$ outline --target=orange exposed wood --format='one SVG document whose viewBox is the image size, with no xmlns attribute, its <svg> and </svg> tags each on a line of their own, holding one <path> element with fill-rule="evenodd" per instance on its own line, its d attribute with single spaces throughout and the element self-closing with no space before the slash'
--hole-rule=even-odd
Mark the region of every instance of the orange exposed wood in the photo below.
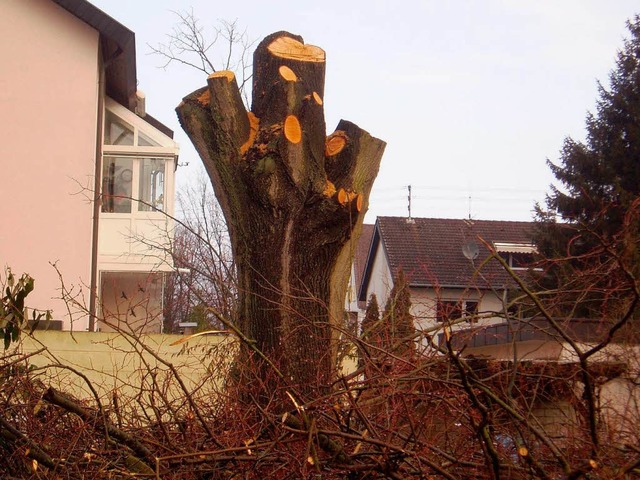
<svg viewBox="0 0 640 480">
<path fill-rule="evenodd" d="M 259 119 L 251 112 L 247 113 L 250 125 L 250 130 L 249 137 L 246 142 L 242 145 L 240 149 L 240 153 L 243 154 L 249 149 L 254 142 L 256 137 L 259 126 Z"/>
<path fill-rule="evenodd" d="M 279 73 L 283 79 L 287 81 L 296 82 L 297 80 L 297 75 L 288 67 L 284 65 L 283 65 L 279 67 Z"/>
<path fill-rule="evenodd" d="M 347 139 L 346 134 L 342 131 L 336 131 L 327 137 L 325 144 L 325 156 L 329 157 L 334 156 L 341 152 L 345 146 Z"/>
<path fill-rule="evenodd" d="M 358 194 L 357 197 L 356 203 L 356 207 L 358 212 L 361 212 L 363 207 L 364 201 L 364 197 L 362 194 Z"/>
<path fill-rule="evenodd" d="M 287 139 L 292 143 L 296 144 L 300 142 L 302 138 L 302 130 L 299 121 L 295 115 L 290 115 L 285 119 L 284 126 L 284 134 Z"/>
<path fill-rule="evenodd" d="M 233 72 L 228 70 L 214 72 L 207 77 L 209 78 L 214 78 L 223 77 L 227 78 L 228 82 L 234 81 L 235 75 Z"/>
<path fill-rule="evenodd" d="M 323 101 L 319 94 L 318 93 L 314 91 L 313 93 L 313 97 L 315 101 L 318 105 L 323 105 Z"/>
<path fill-rule="evenodd" d="M 290 37 L 284 36 L 278 38 L 271 43 L 268 47 L 269 52 L 275 56 L 295 60 L 309 62 L 325 62 L 325 52 L 321 48 L 311 45 L 306 45 Z"/>
<path fill-rule="evenodd" d="M 337 198 L 338 202 L 342 205 L 345 205 L 348 201 L 348 196 L 347 192 L 343 189 L 341 188 L 338 192 Z"/>
<path fill-rule="evenodd" d="M 197 97 L 198 102 L 204 106 L 209 105 L 211 99 L 209 90 L 205 90 L 201 95 Z"/>
<path fill-rule="evenodd" d="M 325 188 L 323 194 L 328 197 L 332 197 L 336 192 L 336 188 L 334 184 L 330 181 L 328 180 L 327 179 Z"/>
<path fill-rule="evenodd" d="M 337 199 L 339 203 L 343 206 L 351 202 L 355 199 L 357 199 L 356 207 L 357 207 L 359 212 L 362 207 L 363 202 L 362 195 L 356 193 L 352 191 L 347 191 L 341 188 L 338 192 Z"/>
</svg>

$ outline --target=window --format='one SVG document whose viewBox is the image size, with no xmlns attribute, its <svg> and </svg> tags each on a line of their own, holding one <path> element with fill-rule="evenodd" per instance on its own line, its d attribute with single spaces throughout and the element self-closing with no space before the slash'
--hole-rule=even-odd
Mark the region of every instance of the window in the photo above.
<svg viewBox="0 0 640 480">
<path fill-rule="evenodd" d="M 499 256 L 503 258 L 510 268 L 514 270 L 523 270 L 529 268 L 533 264 L 534 260 L 534 253 L 510 252 L 498 252 Z"/>
<path fill-rule="evenodd" d="M 457 320 L 463 317 L 468 317 L 468 322 L 477 322 L 477 318 L 474 318 L 477 314 L 479 310 L 479 302 L 475 301 L 453 301 L 441 300 L 437 302 L 437 307 L 436 318 L 438 322 L 452 321 Z"/>
<path fill-rule="evenodd" d="M 522 269 L 527 268 L 533 263 L 534 259 L 534 254 L 532 253 L 512 252 L 510 255 L 510 266 L 515 269 Z"/>
<path fill-rule="evenodd" d="M 159 144 L 151 139 L 147 136 L 141 132 L 138 132 L 138 138 L 137 145 L 140 146 L 159 146 Z"/>
<path fill-rule="evenodd" d="M 134 146 L 134 127 L 130 125 L 110 112 L 106 111 L 105 119 L 104 138 L 104 145 L 109 145 Z"/>
<path fill-rule="evenodd" d="M 132 199 L 139 199 L 137 211 L 165 211 L 165 160 L 156 158 L 110 157 L 105 155 L 104 159 L 102 189 L 102 213 L 132 213 Z"/>
<path fill-rule="evenodd" d="M 135 114 L 107 97 L 105 103 L 103 140 L 102 177 L 102 212 L 112 214 L 136 214 L 144 212 L 166 212 L 171 205 L 171 194 L 167 198 L 167 188 L 173 185 L 172 167 L 177 157 L 177 145 L 168 136 L 140 118 Z"/>
<path fill-rule="evenodd" d="M 478 320 L 477 315 L 479 311 L 479 302 L 475 301 L 465 301 L 465 313 L 468 319 L 468 323 L 476 323 Z"/>
<path fill-rule="evenodd" d="M 103 169 L 102 198 L 102 211 L 110 213 L 131 213 L 133 168 L 133 159 L 129 158 L 111 157 L 105 157 Z"/>
<path fill-rule="evenodd" d="M 139 211 L 164 211 L 164 189 L 165 167 L 165 161 L 161 159 L 145 158 L 140 160 L 139 197 L 140 201 L 138 204 Z"/>
<path fill-rule="evenodd" d="M 437 306 L 437 321 L 440 322 L 449 321 L 459 319 L 462 315 L 462 308 L 461 302 L 457 301 L 438 301 Z"/>
<path fill-rule="evenodd" d="M 157 147 L 162 146 L 157 142 L 144 133 L 110 111 L 106 109 L 105 116 L 105 122 L 103 144 L 109 146 L 127 146 L 150 147 Z"/>
</svg>

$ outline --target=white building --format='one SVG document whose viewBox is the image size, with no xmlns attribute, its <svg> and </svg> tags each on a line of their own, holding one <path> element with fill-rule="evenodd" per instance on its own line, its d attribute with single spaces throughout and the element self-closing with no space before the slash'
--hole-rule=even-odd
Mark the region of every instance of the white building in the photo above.
<svg viewBox="0 0 640 480">
<path fill-rule="evenodd" d="M 502 323 L 506 296 L 509 289 L 515 284 L 496 259 L 487 261 L 490 256 L 489 248 L 494 249 L 517 270 L 528 261 L 532 261 L 535 249 L 532 242 L 533 222 L 518 222 L 428 218 L 378 217 L 374 231 L 359 293 L 359 300 L 365 302 L 375 293 L 379 305 L 384 308 L 399 270 L 403 271 L 408 281 L 411 293 L 412 311 L 418 328 L 433 333 L 441 332 L 443 326 L 452 323 L 455 330 L 465 328 L 474 323 Z M 461 323 L 456 321 L 467 317 L 467 322 Z"/>
</svg>

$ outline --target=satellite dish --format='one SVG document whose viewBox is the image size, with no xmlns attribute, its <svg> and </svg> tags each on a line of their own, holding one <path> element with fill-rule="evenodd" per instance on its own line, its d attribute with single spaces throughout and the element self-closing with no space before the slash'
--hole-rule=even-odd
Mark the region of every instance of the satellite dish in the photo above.
<svg viewBox="0 0 640 480">
<path fill-rule="evenodd" d="M 470 260 L 473 260 L 477 258 L 479 253 L 479 248 L 478 246 L 475 242 L 472 241 L 465 243 L 462 248 L 462 251 L 465 257 Z"/>
</svg>

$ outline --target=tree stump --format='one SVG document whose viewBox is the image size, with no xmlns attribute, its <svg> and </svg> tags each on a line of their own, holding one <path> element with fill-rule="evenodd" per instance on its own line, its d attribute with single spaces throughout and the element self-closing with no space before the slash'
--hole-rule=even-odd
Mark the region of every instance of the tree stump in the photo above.
<svg viewBox="0 0 640 480">
<path fill-rule="evenodd" d="M 334 371 L 334 326 L 343 324 L 345 295 L 356 244 L 367 207 L 369 194 L 378 171 L 385 144 L 350 122 L 340 121 L 336 131 L 327 137 L 323 110 L 325 53 L 321 48 L 304 44 L 301 37 L 280 31 L 265 38 L 254 52 L 252 109 L 246 112 L 233 72 L 226 71 L 210 74 L 206 86 L 186 96 L 176 110 L 181 123 L 202 158 L 227 222 L 238 275 L 239 310 L 236 321 L 239 328 L 281 371 L 288 387 L 303 393 L 327 383 Z"/>
</svg>

